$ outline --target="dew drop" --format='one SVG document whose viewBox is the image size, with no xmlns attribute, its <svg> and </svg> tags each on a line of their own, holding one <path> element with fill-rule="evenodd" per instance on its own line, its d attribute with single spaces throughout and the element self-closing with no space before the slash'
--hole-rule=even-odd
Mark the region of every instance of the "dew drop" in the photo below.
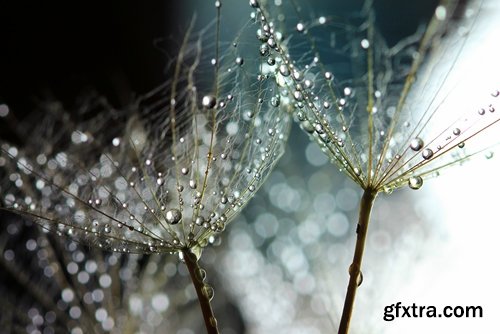
<svg viewBox="0 0 500 334">
<path fill-rule="evenodd" d="M 491 104 L 490 103 L 488 110 L 493 113 L 494 111 L 495 113 L 495 107 Z"/>
<path fill-rule="evenodd" d="M 248 188 L 250 192 L 251 190 L 251 192 L 255 191 L 255 186 L 254 185 L 250 185 Z"/>
<path fill-rule="evenodd" d="M 274 107 L 278 107 L 280 104 L 280 96 L 278 95 L 271 97 L 271 105 Z"/>
<path fill-rule="evenodd" d="M 167 211 L 165 215 L 166 221 L 170 224 L 174 225 L 179 223 L 180 222 L 182 218 L 182 214 L 180 210 L 176 209 L 171 209 Z"/>
<path fill-rule="evenodd" d="M 159 186 L 160 186 L 164 184 L 164 179 L 162 178 L 157 178 L 157 180 L 156 181 Z"/>
<path fill-rule="evenodd" d="M 478 110 L 478 114 L 480 115 L 484 115 L 485 114 L 485 110 L 486 109 L 482 108 Z"/>
<path fill-rule="evenodd" d="M 420 151 L 423 147 L 424 143 L 422 139 L 420 138 L 415 138 L 411 140 L 410 144 L 410 148 L 415 151 Z"/>
<path fill-rule="evenodd" d="M 459 148 L 464 148 L 465 144 L 464 142 L 460 142 L 458 145 Z"/>
<path fill-rule="evenodd" d="M 195 278 L 200 282 L 204 282 L 204 281 L 206 277 L 206 271 L 204 269 L 200 268 L 197 268 L 195 272 Z"/>
<path fill-rule="evenodd" d="M 195 189 L 197 185 L 195 180 L 190 180 L 189 183 L 189 187 L 193 189 Z"/>
<path fill-rule="evenodd" d="M 498 97 L 500 95 L 500 91 L 499 90 L 495 90 L 490 94 L 494 97 Z"/>
<path fill-rule="evenodd" d="M 492 151 L 489 151 L 485 153 L 485 157 L 486 159 L 490 159 L 493 158 L 494 154 Z"/>
<path fill-rule="evenodd" d="M 279 66 L 279 70 L 280 74 L 286 77 L 290 75 L 290 72 L 287 65 L 283 64 Z"/>
<path fill-rule="evenodd" d="M 459 128 L 455 128 L 453 131 L 453 134 L 457 136 L 460 135 L 461 131 Z"/>
<path fill-rule="evenodd" d="M 296 28 L 298 32 L 304 32 L 305 28 L 304 24 L 300 22 L 298 24 L 297 22 Z"/>
<path fill-rule="evenodd" d="M 435 16 L 438 20 L 442 21 L 446 19 L 447 13 L 446 7 L 442 5 L 441 5 L 437 7 L 435 11 Z"/>
<path fill-rule="evenodd" d="M 364 49 L 368 49 L 370 47 L 370 43 L 369 40 L 365 39 L 363 39 L 360 44 L 362 45 L 360 46 Z"/>
<path fill-rule="evenodd" d="M 202 289 L 202 291 L 203 295 L 211 301 L 213 299 L 214 295 L 214 290 L 210 285 L 206 284 L 205 284 Z"/>
<path fill-rule="evenodd" d="M 221 6 L 221 2 L 218 0 L 216 1 L 215 2 L 215 6 L 216 8 L 220 8 Z"/>
<path fill-rule="evenodd" d="M 250 6 L 254 8 L 258 8 L 259 6 L 258 1 L 256 0 L 250 0 L 249 2 Z"/>
<path fill-rule="evenodd" d="M 189 168 L 185 167 L 183 167 L 182 169 L 181 167 L 181 172 L 183 175 L 187 175 L 189 172 Z"/>
<path fill-rule="evenodd" d="M 237 65 L 242 66 L 244 63 L 244 59 L 241 57 L 237 57 L 235 61 Z"/>
<path fill-rule="evenodd" d="M 333 74 L 330 72 L 326 72 L 324 73 L 325 79 L 330 80 L 334 79 L 333 78 Z"/>
<path fill-rule="evenodd" d="M 431 159 L 433 157 L 434 153 L 430 148 L 427 148 L 422 151 L 422 157 L 427 160 Z"/>
<path fill-rule="evenodd" d="M 408 184 L 410 188 L 416 190 L 421 188 L 423 184 L 423 179 L 419 176 L 413 176 L 408 179 Z"/>
<path fill-rule="evenodd" d="M 301 91 L 297 90 L 293 92 L 293 97 L 294 95 L 295 100 L 299 101 L 299 102 L 303 100 L 303 95 Z"/>
<path fill-rule="evenodd" d="M 204 218 L 200 216 L 198 216 L 195 220 L 195 224 L 198 226 L 202 226 L 204 222 Z"/>
<path fill-rule="evenodd" d="M 261 56 L 267 56 L 269 52 L 269 48 L 267 44 L 262 44 L 260 47 L 259 51 L 260 51 Z"/>
<path fill-rule="evenodd" d="M 202 98 L 202 103 L 203 107 L 210 109 L 214 108 L 216 104 L 216 99 L 214 96 L 210 95 L 207 95 Z"/>
</svg>

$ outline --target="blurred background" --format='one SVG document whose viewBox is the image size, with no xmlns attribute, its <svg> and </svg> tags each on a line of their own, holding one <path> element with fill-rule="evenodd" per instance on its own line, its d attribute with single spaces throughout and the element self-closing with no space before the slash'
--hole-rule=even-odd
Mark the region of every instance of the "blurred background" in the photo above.
<svg viewBox="0 0 500 334">
<path fill-rule="evenodd" d="M 336 332 L 348 280 L 347 270 L 352 258 L 360 190 L 331 164 L 317 147 L 294 125 L 287 151 L 275 171 L 244 211 L 221 236 L 215 246 L 204 250 L 202 261 L 215 292 L 214 305 L 222 333 L 329 333 Z M 443 331 L 458 333 L 494 333 L 500 330 L 496 317 L 500 312 L 500 289 L 495 282 L 498 271 L 494 264 L 500 251 L 498 236 L 500 232 L 497 191 L 500 187 L 498 158 L 487 159 L 480 155 L 470 163 L 448 170 L 418 191 L 403 189 L 388 196 L 381 194 L 375 205 L 365 253 L 362 284 L 358 292 L 351 333 L 439 333 Z M 106 97 L 117 110 L 164 82 L 168 60 L 173 58 L 191 19 L 195 14 L 198 30 L 214 23 L 216 10 L 212 1 L 193 0 L 180 2 L 154 0 L 149 2 L 131 1 L 79 2 L 63 5 L 42 3 L 26 5 L 13 2 L 1 4 L 0 11 L 0 112 L 22 119 L 44 101 L 59 100 L 67 111 L 76 108 L 82 95 L 92 92 Z M 174 256 L 157 259 L 121 256 L 99 255 L 84 247 L 57 241 L 44 242 L 31 225 L 17 217 L 2 214 L 1 245 L 5 274 L 0 280 L 2 291 L 17 294 L 21 303 L 14 305 L 35 325 L 19 327 L 18 331 L 49 333 L 34 314 L 42 316 L 44 325 L 50 323 L 50 305 L 34 306 L 23 290 L 31 284 L 51 286 L 44 293 L 54 300 L 62 299 L 69 305 L 75 301 L 63 293 L 68 286 L 54 283 L 45 263 L 25 260 L 35 251 L 52 248 L 74 253 L 70 262 L 80 264 L 76 272 L 62 258 L 52 259 L 65 264 L 66 278 L 84 271 L 97 279 L 70 280 L 77 290 L 96 283 L 105 291 L 113 286 L 99 281 L 107 268 L 96 270 L 88 262 L 94 257 L 105 259 L 105 263 L 120 263 L 131 272 L 141 273 L 148 284 L 158 286 L 150 289 L 134 281 L 137 293 L 123 294 L 126 305 L 115 306 L 128 311 L 142 323 L 136 330 L 143 333 L 163 332 L 183 334 L 200 333 L 201 317 L 186 271 Z M 463 53 L 463 74 L 459 83 L 467 89 L 457 98 L 457 109 L 465 102 L 478 101 L 499 85 L 498 46 L 500 6 L 493 0 L 485 0 L 474 30 Z M 400 1 L 375 1 L 377 22 L 390 45 L 410 34 L 433 13 L 437 1 L 405 3 Z M 383 320 L 384 307 L 400 301 L 404 305 L 480 305 L 484 311 L 482 319 L 399 319 L 389 322 Z M 234 32 L 249 17 L 251 10 L 246 1 L 223 0 L 221 40 L 233 38 Z M 360 3 L 303 2 L 306 20 L 333 14 L 333 9 L 359 9 Z M 148 291 L 151 314 L 142 303 L 140 309 L 134 295 Z M 95 317 L 100 324 L 99 331 L 113 330 L 110 325 L 96 307 Z M 1 137 L 8 137 L 10 125 L 0 119 Z M 498 141 L 498 128 L 485 135 L 486 141 Z M 71 306 L 61 307 L 61 312 L 76 312 Z M 0 296 L 0 302 L 7 308 L 9 300 Z M 17 273 L 25 273 L 24 284 Z M 89 301 L 104 304 L 98 297 Z M 118 275 L 125 282 L 132 277 Z M 18 267 L 9 266 L 14 259 Z"/>
</svg>

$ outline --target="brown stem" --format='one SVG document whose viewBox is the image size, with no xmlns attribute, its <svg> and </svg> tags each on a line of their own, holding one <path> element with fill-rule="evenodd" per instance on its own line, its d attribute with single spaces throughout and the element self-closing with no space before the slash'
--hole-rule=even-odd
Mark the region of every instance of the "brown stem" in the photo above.
<svg viewBox="0 0 500 334">
<path fill-rule="evenodd" d="M 197 256 L 189 249 L 183 250 L 184 260 L 190 274 L 191 279 L 195 288 L 203 315 L 207 332 L 207 334 L 219 334 L 217 326 L 217 322 L 212 309 L 210 301 L 213 296 L 213 291 L 211 287 L 204 282 L 205 278 L 205 271 L 199 266 Z"/>
<path fill-rule="evenodd" d="M 372 189 L 366 189 L 363 194 L 360 205 L 359 218 L 356 232 L 357 236 L 353 261 L 349 269 L 350 278 L 346 295 L 339 329 L 338 334 L 346 334 L 348 333 L 356 292 L 358 287 L 362 281 L 362 277 L 361 268 L 362 260 L 370 216 L 371 211 L 377 192 Z"/>
</svg>

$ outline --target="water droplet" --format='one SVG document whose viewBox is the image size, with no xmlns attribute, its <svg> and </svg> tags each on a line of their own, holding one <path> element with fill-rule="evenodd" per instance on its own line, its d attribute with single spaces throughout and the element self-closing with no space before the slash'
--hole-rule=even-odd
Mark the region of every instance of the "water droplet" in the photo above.
<svg viewBox="0 0 500 334">
<path fill-rule="evenodd" d="M 458 145 L 459 148 L 464 148 L 465 144 L 464 142 L 460 142 Z"/>
<path fill-rule="evenodd" d="M 202 291 L 203 295 L 211 301 L 213 299 L 214 295 L 214 290 L 210 285 L 206 284 L 205 284 L 202 289 Z"/>
<path fill-rule="evenodd" d="M 274 39 L 275 38 L 270 38 L 267 40 L 267 44 L 272 48 L 275 48 L 276 47 L 276 43 Z"/>
<path fill-rule="evenodd" d="M 330 80 L 334 79 L 333 78 L 333 74 L 330 72 L 326 72 L 324 73 L 325 79 Z"/>
<path fill-rule="evenodd" d="M 302 81 L 303 79 L 303 75 L 301 71 L 295 70 L 293 72 L 293 76 L 296 81 Z"/>
<path fill-rule="evenodd" d="M 244 59 L 241 57 L 237 57 L 235 61 L 237 65 L 242 66 L 244 63 Z"/>
<path fill-rule="evenodd" d="M 413 176 L 408 179 L 408 184 L 410 188 L 416 190 L 421 188 L 423 184 L 423 179 L 419 176 Z"/>
<path fill-rule="evenodd" d="M 437 7 L 435 11 L 435 16 L 438 20 L 442 21 L 446 19 L 447 13 L 446 7 L 442 5 L 441 5 Z"/>
<path fill-rule="evenodd" d="M 166 220 L 168 223 L 173 225 L 178 224 L 181 220 L 182 218 L 182 214 L 180 210 L 174 208 L 167 211 L 165 216 Z"/>
<path fill-rule="evenodd" d="M 460 135 L 461 131 L 459 128 L 455 128 L 453 131 L 453 134 L 457 136 Z"/>
<path fill-rule="evenodd" d="M 250 6 L 254 8 L 258 8 L 259 6 L 258 1 L 256 0 L 250 0 L 249 2 Z"/>
<path fill-rule="evenodd" d="M 214 96 L 210 95 L 207 95 L 202 98 L 202 103 L 203 107 L 208 108 L 206 109 L 211 109 L 215 107 L 216 103 L 216 99 Z"/>
<path fill-rule="evenodd" d="M 430 148 L 427 148 L 422 151 L 422 157 L 427 160 L 431 159 L 433 157 L 434 153 Z"/>
<path fill-rule="evenodd" d="M 189 172 L 189 168 L 183 167 L 182 169 L 181 167 L 181 172 L 183 175 L 187 175 Z"/>
<path fill-rule="evenodd" d="M 363 39 L 360 44 L 362 45 L 360 46 L 364 49 L 368 49 L 370 47 L 370 43 L 368 39 Z"/>
<path fill-rule="evenodd" d="M 410 148 L 415 151 L 420 151 L 423 147 L 424 143 L 422 139 L 420 138 L 415 138 L 411 140 L 410 144 Z"/>
<path fill-rule="evenodd" d="M 204 218 L 200 216 L 198 216 L 195 220 L 195 224 L 198 226 L 202 226 L 202 225 L 204 222 Z"/>
<path fill-rule="evenodd" d="M 298 101 L 302 101 L 303 99 L 303 95 L 301 91 L 297 90 L 293 92 L 293 94 L 294 98 Z"/>
<path fill-rule="evenodd" d="M 111 228 L 107 223 L 104 228 L 104 232 L 106 233 L 110 233 L 111 232 Z"/>
<path fill-rule="evenodd" d="M 254 185 L 250 185 L 248 188 L 250 192 L 251 190 L 251 192 L 255 191 L 255 186 Z"/>
<path fill-rule="evenodd" d="M 361 271 L 360 271 L 356 281 L 358 288 L 363 282 L 363 275 Z"/>
<path fill-rule="evenodd" d="M 194 189 L 198 186 L 197 185 L 195 180 L 190 180 L 189 183 L 189 187 L 193 189 Z"/>
<path fill-rule="evenodd" d="M 221 2 L 218 0 L 216 1 L 215 2 L 215 6 L 216 8 L 220 8 L 221 6 Z"/>
<path fill-rule="evenodd" d="M 266 44 L 262 44 L 260 47 L 259 51 L 260 51 L 261 56 L 267 56 L 269 52 L 269 46 Z"/>
<path fill-rule="evenodd" d="M 195 277 L 199 282 L 203 282 L 205 280 L 206 276 L 206 271 L 204 269 L 200 268 L 197 268 L 195 272 Z"/>
<path fill-rule="evenodd" d="M 494 154 L 494 153 L 493 151 L 489 151 L 485 153 L 485 157 L 486 159 L 490 159 L 493 158 Z"/>
<path fill-rule="evenodd" d="M 298 24 L 297 22 L 296 28 L 298 32 L 304 32 L 305 28 L 304 24 L 300 22 Z"/>
<path fill-rule="evenodd" d="M 494 97 L 498 97 L 500 95 L 500 91 L 499 90 L 495 90 L 490 94 Z"/>
<path fill-rule="evenodd" d="M 491 104 L 490 103 L 488 110 L 493 113 L 494 111 L 495 113 L 495 107 Z"/>
<path fill-rule="evenodd" d="M 282 64 L 279 66 L 279 70 L 280 74 L 286 77 L 290 75 L 290 72 L 288 66 L 284 64 Z"/>
<path fill-rule="evenodd" d="M 275 64 L 275 58 L 271 57 L 270 56 L 267 60 L 267 64 L 271 66 L 274 66 Z"/>
<path fill-rule="evenodd" d="M 480 115 L 484 115 L 485 113 L 485 109 L 484 108 L 480 108 L 478 111 L 479 116 Z"/>
<path fill-rule="evenodd" d="M 164 179 L 162 178 L 157 178 L 156 183 L 157 181 L 157 184 L 161 186 L 162 185 L 164 184 Z"/>
<path fill-rule="evenodd" d="M 280 104 L 280 96 L 278 95 L 271 97 L 271 105 L 274 107 L 278 107 Z"/>
</svg>

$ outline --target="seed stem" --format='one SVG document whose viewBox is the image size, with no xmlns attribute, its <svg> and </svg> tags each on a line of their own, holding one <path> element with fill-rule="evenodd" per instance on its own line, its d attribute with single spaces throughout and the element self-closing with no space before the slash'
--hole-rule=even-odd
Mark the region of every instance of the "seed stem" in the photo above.
<svg viewBox="0 0 500 334">
<path fill-rule="evenodd" d="M 195 288 L 203 315 L 207 332 L 207 334 L 219 334 L 219 331 L 217 327 L 217 321 L 214 315 L 212 307 L 210 302 L 211 296 L 207 292 L 206 288 L 206 283 L 204 283 L 204 273 L 203 269 L 199 266 L 197 256 L 189 249 L 183 250 L 184 260 L 189 272 L 192 281 Z"/>
<path fill-rule="evenodd" d="M 360 204 L 359 218 L 356 232 L 357 236 L 353 261 L 349 268 L 349 273 L 350 277 L 346 295 L 338 334 L 346 334 L 348 333 L 356 292 L 358 287 L 361 283 L 362 279 L 361 267 L 369 221 L 372 207 L 377 194 L 376 190 L 370 189 L 365 189 Z"/>
</svg>

